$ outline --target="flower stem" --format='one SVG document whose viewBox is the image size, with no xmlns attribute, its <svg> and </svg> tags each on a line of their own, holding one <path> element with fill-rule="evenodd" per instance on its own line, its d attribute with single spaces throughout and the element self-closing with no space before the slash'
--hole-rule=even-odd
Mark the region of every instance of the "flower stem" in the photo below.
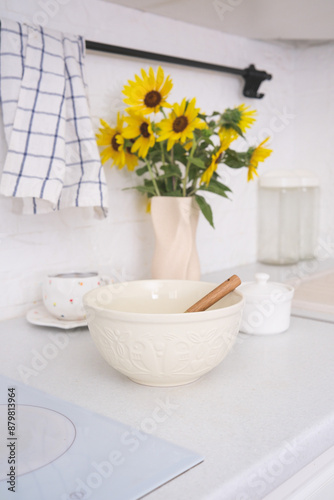
<svg viewBox="0 0 334 500">
<path fill-rule="evenodd" d="M 187 164 L 186 169 L 185 175 L 183 181 L 183 195 L 185 198 L 186 194 L 187 180 L 188 179 L 189 171 L 191 165 L 191 161 L 193 157 L 195 150 L 197 146 L 197 143 L 194 137 L 192 147 L 189 155 Z"/>
<path fill-rule="evenodd" d="M 156 182 L 156 180 L 153 173 L 150 162 L 146 159 L 145 158 L 145 162 L 148 168 L 149 173 L 153 184 L 156 192 L 157 196 L 161 196 L 158 186 Z"/>
<path fill-rule="evenodd" d="M 165 156 L 163 144 L 164 143 L 160 142 L 161 156 L 163 165 L 165 162 Z"/>
<path fill-rule="evenodd" d="M 160 142 L 161 156 L 161 161 L 164 166 L 165 164 L 165 152 L 163 142 Z M 165 179 L 165 184 L 166 192 L 168 192 L 168 185 L 166 177 Z"/>
<path fill-rule="evenodd" d="M 191 191 L 190 191 L 188 196 L 191 196 L 195 194 L 199 188 L 197 186 L 196 188 L 197 182 L 197 181 L 199 178 L 200 177 L 196 177 L 193 182 L 191 187 Z"/>
</svg>

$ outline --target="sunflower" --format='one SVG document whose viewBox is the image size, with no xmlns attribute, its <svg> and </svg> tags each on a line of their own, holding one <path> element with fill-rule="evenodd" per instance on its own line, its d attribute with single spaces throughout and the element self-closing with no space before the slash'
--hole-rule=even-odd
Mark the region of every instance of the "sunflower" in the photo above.
<svg viewBox="0 0 334 500">
<path fill-rule="evenodd" d="M 210 165 L 204 172 L 201 177 L 200 182 L 203 183 L 209 184 L 214 171 L 216 171 L 218 165 L 221 159 L 222 154 L 224 150 L 221 146 L 216 153 L 212 155 L 212 157 Z"/>
<path fill-rule="evenodd" d="M 228 149 L 232 142 L 238 138 L 238 135 L 236 131 L 234 130 L 230 130 L 222 132 L 218 133 L 220 141 L 220 146 L 223 147 L 223 151 L 226 151 L 224 150 Z"/>
<path fill-rule="evenodd" d="M 236 108 L 240 113 L 240 117 L 237 125 L 238 125 L 242 132 L 243 133 L 245 133 L 247 128 L 250 128 L 252 124 L 256 121 L 255 115 L 257 114 L 256 110 L 250 110 L 249 107 L 245 106 L 245 104 L 241 104 Z"/>
<path fill-rule="evenodd" d="M 193 131 L 196 129 L 203 129 L 207 127 L 206 123 L 199 118 L 198 119 L 199 108 L 195 108 L 196 103 L 196 99 L 194 98 L 189 102 L 184 98 L 179 106 L 178 102 L 174 104 L 173 109 L 168 118 L 162 120 L 157 126 L 160 128 L 158 141 L 163 141 L 168 139 L 167 148 L 168 152 L 172 148 L 175 143 L 179 142 L 184 143 L 193 138 Z"/>
<path fill-rule="evenodd" d="M 247 176 L 248 181 L 253 180 L 254 176 L 253 178 L 254 173 L 257 177 L 258 175 L 257 170 L 258 164 L 259 162 L 263 162 L 272 152 L 272 150 L 267 148 L 262 147 L 269 139 L 269 137 L 268 137 L 263 141 L 253 150 L 248 167 L 248 178 Z"/>
<path fill-rule="evenodd" d="M 233 130 L 234 134 L 232 134 L 228 131 L 225 133 L 220 133 L 219 135 L 220 141 L 220 145 L 218 151 L 212 155 L 210 166 L 206 169 L 202 175 L 200 182 L 203 183 L 209 184 L 212 176 L 217 167 L 221 160 L 224 151 L 228 149 L 230 145 L 239 135 Z"/>
<path fill-rule="evenodd" d="M 142 114 L 137 113 L 130 109 L 129 112 L 129 116 L 125 117 L 125 121 L 128 123 L 128 127 L 124 129 L 123 133 L 123 137 L 129 139 L 133 139 L 134 142 L 131 148 L 131 152 L 134 153 L 138 151 L 138 155 L 144 159 L 147 155 L 149 148 L 153 147 L 155 143 L 155 138 L 149 118 L 147 118 Z"/>
<path fill-rule="evenodd" d="M 126 97 L 124 100 L 125 103 L 130 105 L 134 110 L 147 114 L 159 111 L 161 107 L 172 107 L 165 101 L 173 85 L 170 76 L 164 77 L 164 70 L 159 66 L 155 77 L 152 67 L 150 67 L 148 75 L 142 68 L 141 73 L 142 78 L 135 74 L 135 81 L 128 80 L 128 85 L 124 85 L 123 93 Z"/>
<path fill-rule="evenodd" d="M 223 124 L 221 128 L 220 127 L 220 132 L 225 133 L 229 133 L 233 134 L 237 132 L 234 127 L 238 127 L 243 134 L 245 133 L 247 128 L 251 127 L 251 126 L 256 120 L 255 116 L 256 114 L 256 110 L 252 110 L 244 104 L 242 104 L 232 109 L 228 109 L 224 112 L 222 116 L 223 120 Z"/>
<path fill-rule="evenodd" d="M 106 147 L 100 152 L 102 165 L 111 158 L 113 166 L 114 165 L 121 169 L 126 163 L 130 171 L 133 170 L 139 161 L 136 156 L 132 154 L 126 149 L 124 147 L 123 124 L 124 119 L 118 112 L 117 119 L 117 124 L 115 128 L 110 127 L 108 123 L 101 119 L 100 121 L 102 126 L 99 130 L 100 133 L 96 134 L 97 142 L 98 146 Z"/>
<path fill-rule="evenodd" d="M 231 127 L 226 127 L 224 126 L 219 129 L 219 133 L 218 134 L 220 138 L 224 137 L 224 140 L 230 140 L 230 143 L 235 140 L 239 137 L 239 135 L 236 131 L 236 130 Z"/>
</svg>

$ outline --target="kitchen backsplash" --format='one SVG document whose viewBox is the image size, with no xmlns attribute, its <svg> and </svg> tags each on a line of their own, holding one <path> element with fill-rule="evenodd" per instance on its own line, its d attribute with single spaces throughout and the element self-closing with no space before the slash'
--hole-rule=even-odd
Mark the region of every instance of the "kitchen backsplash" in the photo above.
<svg viewBox="0 0 334 500">
<path fill-rule="evenodd" d="M 252 63 L 258 68 L 273 74 L 273 80 L 262 84 L 261 90 L 265 95 L 263 100 L 247 99 L 242 96 L 243 80 L 230 75 L 165 64 L 165 72 L 171 75 L 174 83 L 172 94 L 174 100 L 193 95 L 202 109 L 208 112 L 245 103 L 258 110 L 259 119 L 248 135 L 250 141 L 259 142 L 270 134 L 274 153 L 259 170 L 259 174 L 271 168 L 308 168 L 320 174 L 322 186 L 321 239 L 334 239 L 334 200 L 329 184 L 334 185 L 334 173 L 332 162 L 334 144 L 331 123 L 334 104 L 332 96 L 334 65 L 330 63 L 334 56 L 334 43 L 312 46 L 262 42 L 229 35 L 112 4 L 100 0 L 36 1 L 8 0 L 0 5 L 0 17 L 30 23 L 34 22 L 59 31 L 81 34 L 87 39 L 243 68 Z M 34 301 L 40 300 L 42 276 L 49 270 L 96 269 L 117 279 L 139 279 L 149 277 L 154 242 L 150 217 L 146 212 L 146 200 L 134 190 L 122 190 L 135 184 L 134 174 L 105 165 L 110 207 L 108 219 L 98 221 L 89 209 L 69 209 L 48 215 L 24 216 L 13 213 L 11 199 L 0 197 L 1 268 L 0 295 L 0 320 L 25 313 Z M 233 191 L 232 201 L 208 195 L 213 209 L 216 229 L 212 229 L 201 217 L 197 237 L 202 273 L 256 261 L 256 233 L 257 183 L 247 183 L 245 170 L 226 171 L 225 179 Z M 96 130 L 101 116 L 109 122 L 115 121 L 116 111 L 123 109 L 121 90 L 123 85 L 142 67 L 157 66 L 153 62 L 89 52 L 86 56 L 86 69 L 92 118 Z M 2 167 L 6 148 L 1 124 L 0 146 Z"/>
</svg>

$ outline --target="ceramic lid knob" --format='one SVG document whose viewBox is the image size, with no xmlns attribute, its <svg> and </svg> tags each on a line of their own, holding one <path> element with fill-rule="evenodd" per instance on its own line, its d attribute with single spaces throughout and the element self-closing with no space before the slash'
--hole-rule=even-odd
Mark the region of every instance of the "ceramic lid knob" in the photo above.
<svg viewBox="0 0 334 500">
<path fill-rule="evenodd" d="M 265 273 L 256 273 L 255 276 L 256 283 L 260 285 L 266 285 L 269 280 L 270 276 L 269 274 Z"/>
<path fill-rule="evenodd" d="M 253 302 L 256 301 L 260 301 L 267 298 L 271 300 L 271 294 L 279 292 L 283 296 L 290 297 L 291 293 L 293 293 L 293 287 L 283 283 L 273 282 L 269 281 L 270 275 L 266 273 L 255 273 L 255 281 L 251 282 L 247 282 L 240 285 L 239 289 L 246 298 L 246 302 L 249 301 Z"/>
</svg>

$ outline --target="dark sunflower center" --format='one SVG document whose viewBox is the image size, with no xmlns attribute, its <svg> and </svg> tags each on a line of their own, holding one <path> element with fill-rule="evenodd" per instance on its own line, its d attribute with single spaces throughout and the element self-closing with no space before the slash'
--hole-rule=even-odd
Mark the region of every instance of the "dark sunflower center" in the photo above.
<svg viewBox="0 0 334 500">
<path fill-rule="evenodd" d="M 117 136 L 121 135 L 118 133 L 116 133 L 112 138 L 111 142 L 112 148 L 116 151 L 120 150 L 119 149 L 120 145 L 117 141 Z"/>
<path fill-rule="evenodd" d="M 222 153 L 216 158 L 215 163 L 218 164 L 219 163 L 222 157 Z"/>
<path fill-rule="evenodd" d="M 162 99 L 161 95 L 158 91 L 154 90 L 148 92 L 145 97 L 144 100 L 145 105 L 150 108 L 153 108 L 159 105 Z"/>
<path fill-rule="evenodd" d="M 186 116 L 183 115 L 176 118 L 173 123 L 173 131 L 177 133 L 183 132 L 187 126 L 188 124 L 188 120 Z"/>
<path fill-rule="evenodd" d="M 148 131 L 148 123 L 144 122 L 140 125 L 140 130 L 141 134 L 144 138 L 148 138 L 150 135 L 150 133 Z"/>
</svg>

